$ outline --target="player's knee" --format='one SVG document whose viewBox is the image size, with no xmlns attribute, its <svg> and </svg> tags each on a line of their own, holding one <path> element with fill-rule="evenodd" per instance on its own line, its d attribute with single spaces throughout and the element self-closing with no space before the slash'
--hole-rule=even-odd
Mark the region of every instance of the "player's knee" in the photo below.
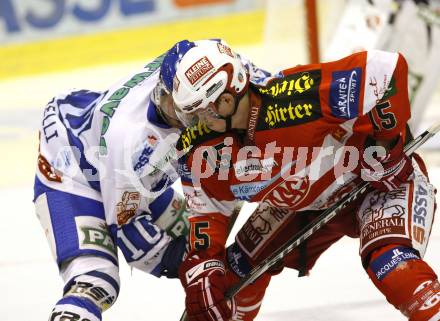
<svg viewBox="0 0 440 321">
<path fill-rule="evenodd" d="M 271 274 L 265 273 L 252 283 L 248 285 L 235 295 L 236 312 L 233 317 L 231 321 L 251 321 L 255 319 L 258 314 L 265 295 L 266 290 L 271 278 Z M 230 282 L 234 284 L 239 280 L 235 273 L 234 273 L 232 278 L 229 274 L 229 279 L 235 279 L 236 282 Z"/>
<path fill-rule="evenodd" d="M 235 321 L 252 321 L 257 315 L 260 309 L 265 293 L 267 287 L 268 287 L 271 277 L 270 273 L 265 273 L 257 279 L 255 281 L 244 288 L 235 296 L 235 302 L 237 307 L 236 312 L 232 320 Z M 228 273 L 228 282 L 231 285 L 236 284 L 239 280 L 250 272 L 252 268 L 252 266 L 244 252 L 242 251 L 237 243 L 234 243 L 227 248 L 227 258 L 229 270 Z"/>
<path fill-rule="evenodd" d="M 440 313 L 440 285 L 438 281 L 437 276 L 427 263 L 421 259 L 418 252 L 410 247 L 395 244 L 391 244 L 379 248 L 374 251 L 369 258 L 367 268 L 367 272 L 375 285 L 385 296 L 389 302 L 398 309 L 412 321 L 424 321 L 439 320 L 432 317 Z"/>
<path fill-rule="evenodd" d="M 271 274 L 265 273 L 252 283 L 247 286 L 239 292 L 235 297 L 236 308 L 236 312 L 232 320 L 235 321 L 251 321 L 255 319 L 259 311 L 264 298 L 266 289 L 269 284 L 271 278 Z"/>
<path fill-rule="evenodd" d="M 119 293 L 120 283 L 118 271 L 118 267 L 108 260 L 98 257 L 83 256 L 74 259 L 64 266 L 61 273 L 65 282 L 63 299 L 68 300 L 73 305 L 79 302 L 84 305 L 78 307 L 84 310 L 84 307 L 89 308 L 93 305 L 100 313 L 108 309 L 116 300 Z"/>
<path fill-rule="evenodd" d="M 236 312 L 233 317 L 231 321 L 251 321 L 255 319 L 258 314 L 259 311 L 261 306 L 262 300 L 261 300 L 257 302 L 247 303 L 237 302 L 237 299 L 236 302 L 237 306 L 236 308 Z"/>
</svg>

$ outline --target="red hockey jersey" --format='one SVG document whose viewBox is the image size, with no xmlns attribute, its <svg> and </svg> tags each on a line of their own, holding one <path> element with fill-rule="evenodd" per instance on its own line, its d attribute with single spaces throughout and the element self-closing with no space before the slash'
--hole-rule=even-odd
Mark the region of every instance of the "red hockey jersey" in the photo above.
<svg viewBox="0 0 440 321">
<path fill-rule="evenodd" d="M 294 211 L 321 210 L 331 206 L 359 181 L 359 149 L 363 147 L 366 136 L 382 139 L 392 138 L 404 132 L 406 123 L 410 116 L 410 106 L 407 91 L 407 64 L 400 54 L 374 50 L 354 54 L 338 61 L 311 65 L 299 66 L 283 71 L 280 77 L 273 78 L 264 86 L 253 86 L 250 90 L 250 111 L 247 131 L 243 133 L 214 133 L 201 124 L 185 130 L 180 137 L 178 149 L 190 149 L 180 167 L 185 196 L 192 211 L 190 241 L 192 250 L 208 249 L 212 254 L 222 250 L 226 241 L 228 220 L 237 201 L 266 202 L 275 207 L 288 208 Z"/>
</svg>

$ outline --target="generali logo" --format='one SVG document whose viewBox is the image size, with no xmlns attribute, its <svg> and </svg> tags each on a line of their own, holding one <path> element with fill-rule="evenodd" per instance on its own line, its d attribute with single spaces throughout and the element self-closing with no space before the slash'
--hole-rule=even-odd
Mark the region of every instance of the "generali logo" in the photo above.
<svg viewBox="0 0 440 321">
<path fill-rule="evenodd" d="M 193 64 L 185 73 L 185 75 L 191 84 L 192 86 L 196 83 L 202 78 L 210 71 L 214 68 L 210 61 L 209 60 L 206 56 L 204 56 Z"/>
</svg>

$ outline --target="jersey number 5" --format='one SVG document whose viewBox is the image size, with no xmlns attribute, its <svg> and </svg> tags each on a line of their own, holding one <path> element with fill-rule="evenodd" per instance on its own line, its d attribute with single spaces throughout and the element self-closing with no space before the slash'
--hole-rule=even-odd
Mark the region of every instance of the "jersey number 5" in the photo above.
<svg viewBox="0 0 440 321">
<path fill-rule="evenodd" d="M 193 248 L 197 250 L 201 250 L 209 248 L 210 244 L 210 239 L 209 235 L 205 230 L 209 228 L 209 222 L 196 222 L 193 224 L 194 236 L 194 241 L 192 245 Z"/>
<path fill-rule="evenodd" d="M 369 115 L 370 119 L 375 130 L 378 131 L 382 129 L 390 130 L 396 127 L 397 121 L 394 113 L 386 110 L 391 107 L 390 101 L 386 101 L 376 105 L 371 111 L 368 115 Z M 379 122 L 376 121 L 378 118 Z"/>
</svg>

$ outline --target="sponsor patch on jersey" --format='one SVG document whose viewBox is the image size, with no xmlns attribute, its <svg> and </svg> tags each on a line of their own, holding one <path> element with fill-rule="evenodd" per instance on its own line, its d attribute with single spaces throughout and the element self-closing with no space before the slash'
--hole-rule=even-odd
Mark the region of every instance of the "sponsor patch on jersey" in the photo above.
<svg viewBox="0 0 440 321">
<path fill-rule="evenodd" d="M 420 258 L 415 250 L 410 248 L 404 247 L 398 247 L 384 253 L 371 263 L 370 262 L 370 267 L 373 272 L 378 280 L 382 280 L 391 272 L 406 264 L 405 262 L 411 260 Z"/>
<path fill-rule="evenodd" d="M 185 71 L 185 75 L 191 85 L 194 85 L 199 81 L 212 70 L 215 68 L 213 66 L 209 59 L 205 56 L 198 60 Z"/>
<path fill-rule="evenodd" d="M 265 126 L 258 126 L 258 129 L 269 128 L 287 127 L 287 126 L 300 124 L 304 123 L 320 118 L 321 114 L 320 110 L 321 109 L 310 103 L 298 104 L 293 104 L 290 102 L 285 105 L 276 103 L 270 104 L 265 108 L 263 113 Z"/>
<path fill-rule="evenodd" d="M 273 207 L 268 204 L 263 202 L 249 218 L 237 234 L 236 239 L 240 246 L 241 250 L 245 252 L 249 257 L 256 258 L 264 249 L 278 232 L 278 230 L 285 225 L 292 212 L 290 210 L 277 208 Z M 236 263 L 240 264 L 240 260 Z"/>
<path fill-rule="evenodd" d="M 213 138 L 222 136 L 224 133 L 215 132 L 211 130 L 204 123 L 203 125 L 200 121 L 195 125 L 187 128 L 182 131 L 176 145 L 178 151 L 183 151 L 188 152 L 194 147 L 200 144 Z"/>
<path fill-rule="evenodd" d="M 139 175 L 141 175 L 144 168 L 150 161 L 151 156 L 158 146 L 159 142 L 159 138 L 153 131 L 149 131 L 146 136 L 141 147 L 140 145 L 134 152 L 132 156 L 132 162 L 134 171 Z"/>
<path fill-rule="evenodd" d="M 257 88 L 262 95 L 261 109 L 255 111 L 253 117 L 255 123 L 255 116 L 259 116 L 256 125 L 256 130 L 263 130 L 303 124 L 316 120 L 322 117 L 319 93 L 319 88 L 321 81 L 321 74 L 319 70 L 310 71 L 292 74 L 279 79 L 275 78 L 266 86 Z"/>
<path fill-rule="evenodd" d="M 332 81 L 330 87 L 330 95 L 329 100 L 331 112 L 335 117 L 346 119 L 352 119 L 358 117 L 359 101 L 360 91 L 362 76 L 362 72 L 361 68 L 354 68 L 350 70 L 338 71 L 332 72 Z"/>
<path fill-rule="evenodd" d="M 141 172 L 144 166 L 148 163 L 151 156 L 154 151 L 154 150 L 150 145 L 146 145 L 142 150 L 140 153 L 135 153 L 138 154 L 133 157 L 137 160 L 133 166 L 134 171 L 135 171 L 140 175 Z"/>
<path fill-rule="evenodd" d="M 374 239 L 384 235 L 389 234 L 405 235 L 405 220 L 403 216 L 406 213 L 403 207 L 399 205 L 395 205 L 385 208 L 371 209 L 371 212 L 364 213 L 367 217 L 371 217 L 371 221 L 366 224 L 363 227 L 361 231 L 363 243 L 366 243 Z M 390 215 L 388 214 L 383 214 L 386 212 L 394 212 Z"/>
<path fill-rule="evenodd" d="M 89 216 L 76 216 L 75 221 L 77 230 L 77 234 L 79 238 L 79 248 L 87 250 L 94 250 L 106 253 L 116 258 L 116 247 L 111 236 L 109 235 L 109 231 L 107 226 L 104 220 L 95 217 Z"/>
<path fill-rule="evenodd" d="M 263 198 L 264 201 L 275 207 L 286 208 L 293 208 L 298 204 L 307 196 L 310 189 L 310 181 L 308 176 L 303 177 L 293 176 L 289 176 L 286 180 L 282 180 L 278 185 L 271 189 Z"/>
<path fill-rule="evenodd" d="M 268 180 L 259 181 L 239 184 L 233 185 L 230 186 L 230 190 L 237 199 L 249 201 L 252 197 L 260 192 L 264 189 L 269 186 L 277 180 L 295 165 L 297 161 L 292 161 L 282 167 L 280 171 L 275 175 Z M 274 165 L 277 166 L 277 164 Z"/>
<path fill-rule="evenodd" d="M 43 155 L 39 154 L 38 157 L 38 168 L 41 174 L 49 181 L 60 183 L 62 182 L 62 173 L 51 166 L 51 165 Z"/>
<path fill-rule="evenodd" d="M 121 197 L 121 201 L 116 204 L 116 208 L 117 218 L 118 225 L 123 225 L 127 223 L 131 218 L 135 216 L 137 210 L 138 210 L 140 202 L 140 192 L 133 192 L 125 191 Z"/>
<path fill-rule="evenodd" d="M 274 78 L 267 86 L 258 88 L 260 93 L 266 95 L 273 97 L 283 98 L 290 97 L 296 97 L 307 94 L 311 91 L 317 92 L 321 81 L 321 74 L 320 70 L 314 70 L 310 71 L 297 73 L 280 78 Z"/>
<path fill-rule="evenodd" d="M 425 244 L 428 242 L 430 231 L 432 226 L 432 222 L 434 209 L 433 201 L 435 198 L 432 188 L 432 185 L 425 183 L 424 177 L 422 182 L 416 179 L 417 183 L 415 183 L 412 197 L 413 201 L 412 210 L 412 239 L 417 242 L 421 244 Z"/>
<path fill-rule="evenodd" d="M 238 178 L 249 175 L 256 175 L 271 172 L 273 167 L 277 165 L 273 157 L 267 159 L 263 159 L 251 158 L 239 161 L 234 164 L 235 176 Z"/>
<path fill-rule="evenodd" d="M 253 196 L 257 194 L 265 188 L 272 182 L 269 181 L 261 181 L 257 182 L 245 183 L 233 185 L 230 186 L 230 189 L 233 194 L 237 199 L 249 201 Z"/>
<path fill-rule="evenodd" d="M 186 163 L 183 162 L 179 162 L 178 164 L 177 171 L 178 175 L 183 178 L 191 178 L 191 171 Z"/>
<path fill-rule="evenodd" d="M 235 241 L 232 245 L 227 248 L 226 253 L 227 260 L 229 264 L 229 266 L 238 276 L 242 278 L 244 277 L 251 271 L 252 267 L 245 256 L 240 249 L 240 248 L 236 242 Z"/>
<path fill-rule="evenodd" d="M 388 75 L 384 75 L 383 78 L 382 82 L 378 82 L 378 80 L 374 77 L 370 77 L 368 85 L 371 87 L 373 93 L 376 98 L 376 102 L 378 103 L 386 100 L 393 96 L 397 93 L 397 90 L 394 76 L 393 78 L 392 76 L 390 81 L 388 81 Z"/>
<path fill-rule="evenodd" d="M 406 189 L 404 186 L 387 193 L 375 192 L 369 196 L 369 200 L 364 202 L 364 203 L 360 210 L 360 219 L 361 227 L 360 231 L 361 237 L 361 251 L 365 250 L 370 245 L 379 240 L 389 236 L 407 238 L 406 228 L 407 230 L 406 222 L 407 210 L 404 205 L 408 202 Z"/>
<path fill-rule="evenodd" d="M 396 67 L 398 58 L 398 53 L 392 52 L 388 52 L 377 50 L 369 50 L 367 54 L 367 63 L 365 73 L 365 91 L 363 95 L 363 113 L 365 114 L 375 107 L 379 101 L 387 101 L 385 100 L 398 92 L 394 81 L 392 81 L 392 76 Z"/>
<path fill-rule="evenodd" d="M 215 211 L 215 208 L 206 202 L 205 199 L 200 191 L 196 189 L 191 190 L 193 191 L 184 191 L 184 195 L 186 200 L 187 206 L 187 207 L 196 211 L 202 213 L 213 211 Z"/>
</svg>

